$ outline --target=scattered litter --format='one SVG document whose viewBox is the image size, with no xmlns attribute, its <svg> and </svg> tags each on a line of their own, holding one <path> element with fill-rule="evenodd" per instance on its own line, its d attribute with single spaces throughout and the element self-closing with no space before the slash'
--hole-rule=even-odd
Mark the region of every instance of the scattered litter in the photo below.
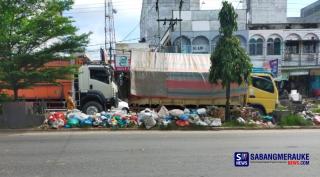
<svg viewBox="0 0 320 177">
<path fill-rule="evenodd" d="M 240 117 L 236 119 L 239 124 L 245 124 L 247 122 L 241 117 Z"/>
</svg>

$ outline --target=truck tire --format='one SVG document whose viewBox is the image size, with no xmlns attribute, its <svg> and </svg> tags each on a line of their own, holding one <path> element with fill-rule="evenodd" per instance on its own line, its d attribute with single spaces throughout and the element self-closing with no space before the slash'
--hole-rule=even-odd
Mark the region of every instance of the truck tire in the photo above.
<svg viewBox="0 0 320 177">
<path fill-rule="evenodd" d="M 103 108 L 103 107 L 99 102 L 93 101 L 91 101 L 87 103 L 83 106 L 82 110 L 85 114 L 90 115 L 94 115 L 94 114 L 102 112 Z"/>
</svg>

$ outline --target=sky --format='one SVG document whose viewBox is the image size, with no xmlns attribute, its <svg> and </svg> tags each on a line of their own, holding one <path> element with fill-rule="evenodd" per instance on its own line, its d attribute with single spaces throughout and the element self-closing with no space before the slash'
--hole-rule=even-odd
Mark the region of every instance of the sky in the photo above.
<svg viewBox="0 0 320 177">
<path fill-rule="evenodd" d="M 98 59 L 99 53 L 99 48 L 104 46 L 104 0 L 74 0 L 75 2 L 72 10 L 64 13 L 65 16 L 71 16 L 75 21 L 74 23 L 79 29 L 78 33 L 92 32 L 92 35 L 90 37 L 90 42 L 87 48 L 87 53 L 94 59 Z M 142 4 L 142 0 L 113 0 L 113 5 L 117 12 L 114 16 L 116 42 L 137 42 L 140 36 L 139 28 L 140 28 L 139 24 L 141 8 Z M 318 0 L 288 0 L 288 10 L 287 17 L 296 17 L 300 16 L 300 9 Z M 220 9 L 222 0 L 201 0 L 201 9 Z M 232 2 L 235 8 L 242 8 L 241 0 L 228 0 Z"/>
</svg>

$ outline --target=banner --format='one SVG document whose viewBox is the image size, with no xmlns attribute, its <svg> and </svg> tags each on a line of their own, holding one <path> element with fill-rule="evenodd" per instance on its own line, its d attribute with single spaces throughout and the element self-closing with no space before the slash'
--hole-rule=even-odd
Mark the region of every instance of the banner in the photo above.
<svg viewBox="0 0 320 177">
<path fill-rule="evenodd" d="M 116 60 L 115 63 L 115 70 L 118 71 L 123 71 L 128 72 L 130 68 L 130 56 L 128 55 L 117 55 L 115 59 Z"/>
<path fill-rule="evenodd" d="M 278 59 L 274 59 L 276 60 L 270 60 L 269 63 L 271 71 L 271 73 L 275 76 L 277 76 L 278 75 L 279 65 L 278 66 L 279 62 Z"/>
</svg>

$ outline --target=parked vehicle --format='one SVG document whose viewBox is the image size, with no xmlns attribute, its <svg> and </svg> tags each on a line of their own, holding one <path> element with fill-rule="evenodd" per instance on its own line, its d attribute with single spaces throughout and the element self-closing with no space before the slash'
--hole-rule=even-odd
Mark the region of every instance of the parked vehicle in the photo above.
<svg viewBox="0 0 320 177">
<path fill-rule="evenodd" d="M 89 114 L 93 114 L 105 110 L 109 109 L 113 106 L 118 108 L 118 90 L 117 86 L 114 82 L 113 75 L 113 68 L 109 65 L 100 65 L 102 64 L 95 65 L 92 64 L 88 65 L 82 65 L 79 69 L 79 74 L 75 76 L 74 83 L 75 99 L 79 108 L 85 113 Z"/>
<path fill-rule="evenodd" d="M 133 51 L 131 58 L 131 83 L 129 104 L 136 106 L 150 105 L 183 106 L 187 106 L 191 105 L 196 106 L 215 105 L 220 106 L 224 106 L 226 102 L 225 95 L 225 89 L 219 84 L 211 84 L 208 80 L 208 73 L 210 66 L 210 55 L 206 54 L 185 54 L 163 53 L 154 53 L 137 51 Z M 270 74 L 264 73 L 252 73 L 252 84 L 248 85 L 239 85 L 235 83 L 231 83 L 231 105 L 243 105 L 247 104 L 260 110 L 261 113 L 266 114 L 272 113 L 278 102 L 278 91 L 274 80 Z"/>
<path fill-rule="evenodd" d="M 23 100 L 29 101 L 42 102 L 55 108 L 63 108 L 64 106 L 65 98 L 69 91 L 73 91 L 75 100 L 77 103 L 77 108 L 88 114 L 92 114 L 106 110 L 112 107 L 118 107 L 118 90 L 117 86 L 114 82 L 113 74 L 113 70 L 110 65 L 102 64 L 86 64 L 80 63 L 78 69 L 79 73 L 75 75 L 74 80 L 56 80 L 60 84 L 39 83 L 32 87 L 33 88 L 19 90 L 19 98 Z M 62 61 L 57 61 L 55 62 L 51 62 L 46 65 L 48 67 L 61 67 L 65 66 L 70 65 L 70 62 Z M 4 90 L 0 91 L 13 96 L 13 92 L 9 90 Z"/>
</svg>

